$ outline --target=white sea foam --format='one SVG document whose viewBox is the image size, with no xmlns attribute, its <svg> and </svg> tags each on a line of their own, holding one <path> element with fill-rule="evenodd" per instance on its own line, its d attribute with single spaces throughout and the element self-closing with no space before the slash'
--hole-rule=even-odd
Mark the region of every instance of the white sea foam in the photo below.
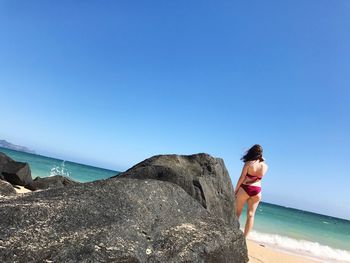
<svg viewBox="0 0 350 263">
<path fill-rule="evenodd" d="M 50 176 L 60 175 L 68 177 L 70 176 L 70 173 L 65 166 L 65 161 L 64 161 L 59 165 L 55 165 L 51 168 L 49 177 Z"/>
<path fill-rule="evenodd" d="M 300 254 L 302 254 L 320 259 L 323 262 L 350 262 L 350 251 L 332 248 L 328 246 L 322 245 L 318 243 L 304 240 L 299 240 L 275 234 L 270 234 L 253 231 L 249 235 L 248 239 L 268 245 L 281 249 L 286 250 Z"/>
</svg>

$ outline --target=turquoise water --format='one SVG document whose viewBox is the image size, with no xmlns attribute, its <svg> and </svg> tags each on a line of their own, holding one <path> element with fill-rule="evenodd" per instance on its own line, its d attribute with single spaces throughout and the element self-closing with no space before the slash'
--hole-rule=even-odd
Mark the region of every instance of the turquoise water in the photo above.
<svg viewBox="0 0 350 263">
<path fill-rule="evenodd" d="M 256 241 L 276 246 L 282 248 L 307 254 L 311 256 L 316 256 L 321 259 L 326 260 L 325 262 L 338 262 L 335 260 L 346 262 L 350 262 L 350 221 L 300 210 L 261 202 L 256 212 L 255 218 L 254 229 L 249 238 Z M 240 219 L 241 229 L 244 228 L 246 217 L 246 208 L 245 208 Z"/>
<path fill-rule="evenodd" d="M 300 254 L 305 254 L 319 259 L 323 262 L 350 262 L 350 221 L 346 220 L 281 206 L 261 202 L 256 212 L 254 229 L 248 238 L 266 244 L 275 246 L 279 248 L 296 252 Z M 31 168 L 33 179 L 37 176 L 44 177 L 50 176 L 58 174 L 68 176 L 77 181 L 86 182 L 108 178 L 119 173 L 114 171 L 47 157 L 38 155 L 21 152 L 0 148 L 0 152 L 3 152 L 15 160 L 23 162 L 28 162 Z M 241 227 L 244 228 L 246 210 L 244 210 L 240 219 Z"/>
<path fill-rule="evenodd" d="M 39 155 L 16 151 L 0 147 L 0 152 L 4 153 L 13 159 L 17 161 L 24 162 L 28 162 L 30 166 L 32 174 L 33 179 L 38 176 L 42 177 L 46 177 L 56 175 L 62 175 L 67 176 L 77 181 L 82 182 L 89 182 L 97 180 L 104 179 L 108 178 L 119 173 L 120 172 L 115 171 L 71 162 Z"/>
</svg>

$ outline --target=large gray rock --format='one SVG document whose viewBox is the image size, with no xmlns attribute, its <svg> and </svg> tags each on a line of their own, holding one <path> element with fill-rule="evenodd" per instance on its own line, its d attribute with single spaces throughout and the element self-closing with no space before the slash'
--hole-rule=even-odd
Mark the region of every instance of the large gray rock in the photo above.
<svg viewBox="0 0 350 263">
<path fill-rule="evenodd" d="M 0 153 L 0 179 L 5 180 L 14 185 L 19 185 L 27 187 L 27 186 L 31 185 L 32 182 L 31 171 L 29 166 L 28 163 L 18 162 L 15 161 L 9 157 L 2 153 Z"/>
<path fill-rule="evenodd" d="M 77 182 L 67 177 L 59 175 L 54 175 L 56 176 L 44 177 L 45 178 L 37 177 L 35 178 L 30 186 L 33 190 L 42 189 L 57 188 L 69 186 L 74 185 L 80 184 Z"/>
<path fill-rule="evenodd" d="M 3 169 L 6 165 L 7 164 L 10 162 L 14 162 L 14 160 L 9 157 L 5 154 L 1 152 L 0 153 L 0 178 L 2 175 L 2 171 Z"/>
<path fill-rule="evenodd" d="M 216 263 L 221 262 L 240 263 L 248 261 L 245 241 L 242 232 L 227 224 L 223 220 L 212 215 L 181 188 L 174 184 L 156 180 L 110 179 L 70 187 L 53 189 L 30 193 L 24 196 L 9 198 L 0 200 L 0 208 L 2 216 L 0 223 L 0 262 L 211 262 Z"/>
<path fill-rule="evenodd" d="M 223 160 L 219 158 L 214 158 L 207 154 L 196 154 L 194 155 L 160 155 L 149 158 L 131 168 L 125 172 L 113 177 L 117 178 L 155 179 L 174 183 L 180 186 L 190 195 L 194 198 L 205 208 L 213 214 L 224 219 L 229 224 L 238 229 L 239 223 L 235 215 L 235 198 L 231 180 Z"/>
<path fill-rule="evenodd" d="M 14 187 L 9 183 L 3 180 L 0 180 L 0 196 L 6 196 L 16 194 L 16 191 Z"/>
</svg>

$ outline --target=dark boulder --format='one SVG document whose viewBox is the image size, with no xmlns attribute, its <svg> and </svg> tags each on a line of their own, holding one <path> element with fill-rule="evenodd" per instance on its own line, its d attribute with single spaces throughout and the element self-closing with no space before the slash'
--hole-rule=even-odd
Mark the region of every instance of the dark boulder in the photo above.
<svg viewBox="0 0 350 263">
<path fill-rule="evenodd" d="M 1 173 L 3 178 L 10 183 L 14 185 L 18 185 L 27 187 L 27 186 L 31 185 L 32 182 L 31 171 L 29 166 L 28 163 L 19 162 L 13 161 L 11 161 L 3 165 Z"/>
<path fill-rule="evenodd" d="M 223 220 L 212 215 L 180 187 L 174 184 L 155 180 L 109 179 L 63 188 L 36 192 L 23 196 L 0 200 L 0 208 L 2 215 L 0 222 L 0 262 L 212 262 L 218 263 L 223 262 L 240 263 L 248 261 L 246 245 L 242 232 L 227 224 Z"/>
<path fill-rule="evenodd" d="M 9 157 L 5 154 L 1 152 L 0 153 L 0 171 L 1 171 L 3 166 L 7 164 L 9 162 L 13 162 L 14 160 Z"/>
<path fill-rule="evenodd" d="M 6 196 L 16 194 L 16 191 L 14 187 L 9 183 L 3 180 L 0 180 L 0 196 Z"/>
<path fill-rule="evenodd" d="M 80 184 L 77 182 L 67 177 L 59 175 L 54 175 L 56 176 L 44 177 L 45 178 L 37 177 L 35 178 L 30 186 L 32 190 L 33 189 L 42 189 L 57 188 L 69 186 L 74 185 Z"/>
<path fill-rule="evenodd" d="M 207 154 L 197 154 L 193 155 L 160 155 L 149 158 L 131 168 L 125 172 L 113 177 L 117 178 L 154 179 L 171 182 L 180 186 L 190 195 L 194 198 L 205 208 L 213 214 L 224 219 L 227 223 L 231 224 L 235 228 L 239 229 L 239 223 L 235 215 L 235 201 L 234 192 L 229 174 L 222 159 L 218 158 L 214 158 Z"/>
<path fill-rule="evenodd" d="M 13 160 L 5 154 L 1 152 L 0 153 L 0 169 L 1 169 L 3 165 L 8 163 L 9 162 L 13 162 Z"/>
<path fill-rule="evenodd" d="M 1 152 L 0 153 L 0 179 L 5 180 L 10 183 L 14 185 L 29 186 L 32 182 L 31 171 L 29 166 L 28 163 L 18 162 L 12 159 L 5 154 Z"/>
<path fill-rule="evenodd" d="M 1 152 L 0 153 L 0 179 L 3 180 L 4 180 L 4 175 L 3 177 L 2 172 L 7 163 L 12 162 L 14 162 L 14 160 L 9 157 L 5 154 Z"/>
</svg>

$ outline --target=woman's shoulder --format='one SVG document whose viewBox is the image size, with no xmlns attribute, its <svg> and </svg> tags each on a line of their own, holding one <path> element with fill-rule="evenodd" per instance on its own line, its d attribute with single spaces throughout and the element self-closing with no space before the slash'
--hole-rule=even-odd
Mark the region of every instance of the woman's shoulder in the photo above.
<svg viewBox="0 0 350 263">
<path fill-rule="evenodd" d="M 269 167 L 267 163 L 266 162 L 265 160 L 263 163 L 262 161 L 262 166 L 264 167 L 265 173 L 267 171 Z"/>
<path fill-rule="evenodd" d="M 268 164 L 267 164 L 265 159 L 262 163 L 261 161 L 262 165 L 263 165 L 267 167 L 268 167 Z"/>
</svg>

